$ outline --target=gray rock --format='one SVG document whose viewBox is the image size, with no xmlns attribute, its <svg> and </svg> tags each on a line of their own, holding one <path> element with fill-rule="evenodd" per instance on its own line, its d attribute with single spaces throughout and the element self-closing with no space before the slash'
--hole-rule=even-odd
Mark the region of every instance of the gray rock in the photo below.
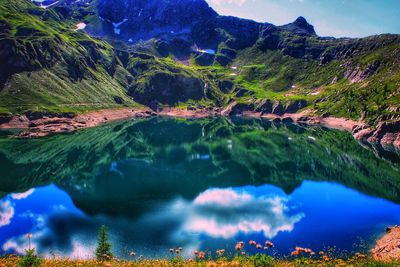
<svg viewBox="0 0 400 267">
<path fill-rule="evenodd" d="M 275 101 L 272 108 L 272 113 L 278 115 L 283 115 L 285 112 L 284 108 L 281 102 L 279 101 Z"/>
<path fill-rule="evenodd" d="M 286 103 L 285 108 L 285 113 L 295 113 L 301 109 L 307 106 L 307 101 L 303 100 L 297 100 L 293 101 L 290 101 Z"/>
</svg>

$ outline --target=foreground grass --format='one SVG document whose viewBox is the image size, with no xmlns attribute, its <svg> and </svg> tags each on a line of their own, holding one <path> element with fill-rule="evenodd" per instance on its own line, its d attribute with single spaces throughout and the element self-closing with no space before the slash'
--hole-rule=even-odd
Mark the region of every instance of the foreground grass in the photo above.
<svg viewBox="0 0 400 267">
<path fill-rule="evenodd" d="M 347 259 L 341 259 L 323 258 L 319 259 L 303 258 L 298 258 L 290 260 L 285 259 L 283 260 L 275 259 L 269 256 L 258 254 L 253 256 L 249 256 L 237 257 L 233 259 L 221 258 L 213 260 L 208 260 L 196 261 L 192 259 L 186 260 L 179 258 L 155 260 L 138 259 L 130 261 L 122 260 L 115 260 L 107 262 L 102 262 L 94 260 L 81 260 L 59 259 L 47 259 L 43 260 L 40 266 L 47 267 L 79 266 L 84 267 L 148 267 L 152 266 L 161 267 L 177 266 L 182 267 L 188 266 L 199 267 L 215 267 L 219 266 L 232 267 L 260 267 L 264 266 L 267 267 L 271 266 L 282 267 L 324 267 L 349 266 L 382 267 L 395 267 L 400 266 L 400 262 L 379 262 L 369 258 L 362 259 L 354 257 Z M 18 267 L 21 260 L 21 258 L 17 256 L 8 256 L 6 257 L 0 258 L 0 267 Z"/>
</svg>

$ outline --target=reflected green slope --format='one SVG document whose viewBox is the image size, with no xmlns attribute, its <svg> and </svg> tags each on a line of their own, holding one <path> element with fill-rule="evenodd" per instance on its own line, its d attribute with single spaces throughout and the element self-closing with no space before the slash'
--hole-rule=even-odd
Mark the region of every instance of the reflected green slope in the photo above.
<svg viewBox="0 0 400 267">
<path fill-rule="evenodd" d="M 179 195 L 191 199 L 209 187 L 226 187 L 253 184 L 274 184 L 289 194 L 305 180 L 336 182 L 366 194 L 383 198 L 400 203 L 400 173 L 399 166 L 376 157 L 373 152 L 360 146 L 349 133 L 316 127 L 302 127 L 290 124 L 286 125 L 278 124 L 263 120 L 233 118 L 231 121 L 225 118 L 193 120 L 154 118 L 149 120 L 135 120 L 113 123 L 96 128 L 88 129 L 69 135 L 59 135 L 36 139 L 0 139 L 0 191 L 4 194 L 19 191 L 51 183 L 55 183 L 68 192 L 77 205 L 89 213 L 116 213 L 119 209 L 134 213 L 139 212 L 145 201 L 155 201 Z M 120 207 L 114 205 L 122 200 L 127 204 Z"/>
</svg>

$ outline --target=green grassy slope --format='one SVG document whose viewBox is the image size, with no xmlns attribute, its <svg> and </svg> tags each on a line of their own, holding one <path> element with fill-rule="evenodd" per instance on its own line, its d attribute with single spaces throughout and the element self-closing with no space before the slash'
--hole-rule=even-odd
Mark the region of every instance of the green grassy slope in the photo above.
<svg viewBox="0 0 400 267">
<path fill-rule="evenodd" d="M 9 1 L 1 0 L 0 7 L 0 22 L 8 30 L 2 31 L 0 39 L 4 60 L 0 63 L 3 76 L 3 85 L 0 91 L 0 106 L 2 112 L 18 113 L 30 110 L 75 111 L 116 106 L 113 96 L 118 96 L 125 100 L 126 104 L 131 105 L 135 103 L 124 94 L 123 79 L 110 79 L 107 68 L 111 63 L 112 47 L 106 43 L 89 37 L 85 34 L 74 31 L 73 23 L 63 23 L 54 11 L 40 9 L 25 1 Z"/>
<path fill-rule="evenodd" d="M 163 73 L 174 82 L 185 77 L 192 78 L 200 84 L 204 85 L 203 77 L 191 69 L 167 59 L 157 59 L 150 55 L 138 54 L 129 54 L 125 52 L 116 50 L 108 43 L 91 37 L 81 31 L 74 31 L 76 21 L 62 19 L 54 10 L 43 10 L 24 0 L 10 1 L 0 0 L 0 25 L 4 29 L 0 36 L 0 46 L 3 50 L 0 54 L 0 113 L 10 114 L 23 113 L 29 111 L 74 112 L 81 112 L 96 109 L 118 107 L 122 105 L 116 103 L 115 98 L 121 98 L 124 106 L 139 106 L 128 94 L 129 90 L 133 91 L 138 88 L 148 95 L 152 85 L 148 83 L 157 73 Z M 200 100 L 206 96 L 201 91 L 196 97 Z M 209 96 L 216 98 L 211 86 Z M 161 91 L 165 88 L 157 88 Z M 181 93 L 187 89 L 183 88 Z"/>
<path fill-rule="evenodd" d="M 127 106 L 145 105 L 153 107 L 165 105 L 179 107 L 196 106 L 200 108 L 211 106 L 225 106 L 232 100 L 242 103 L 253 103 L 261 99 L 278 100 L 284 102 L 295 100 L 306 100 L 309 108 L 321 114 L 357 119 L 361 118 L 373 125 L 382 120 L 398 120 L 400 116 L 400 35 L 383 35 L 357 39 L 343 39 L 323 38 L 313 35 L 299 35 L 282 28 L 277 28 L 259 39 L 252 47 L 238 50 L 229 47 L 229 43 L 220 42 L 215 60 L 210 61 L 211 66 L 200 66 L 197 61 L 198 55 L 193 54 L 186 66 L 172 54 L 161 56 L 155 52 L 156 39 L 133 46 L 131 53 L 128 46 L 117 40 L 108 42 L 94 38 L 81 31 L 74 31 L 76 23 L 83 20 L 89 22 L 95 17 L 95 6 L 86 7 L 84 15 L 73 9 L 72 15 L 66 16 L 58 9 L 41 9 L 24 0 L 9 1 L 0 0 L 0 48 L 0 113 L 23 113 L 27 111 L 80 112 L 102 108 L 114 108 L 122 105 Z"/>
<path fill-rule="evenodd" d="M 279 99 L 304 98 L 311 103 L 310 107 L 322 114 L 328 114 L 336 116 L 358 119 L 363 115 L 370 124 L 380 119 L 386 120 L 391 117 L 400 116 L 400 37 L 396 35 L 382 35 L 362 39 L 342 40 L 329 41 L 325 53 L 337 50 L 339 54 L 351 51 L 351 55 L 340 55 L 328 62 L 318 59 L 303 57 L 298 58 L 287 55 L 278 49 L 262 51 L 255 46 L 240 52 L 233 64 L 242 70 L 236 80 L 250 90 L 256 92 L 256 96 Z M 309 37 L 308 49 L 316 48 L 320 46 L 314 37 Z M 375 64 L 379 65 L 377 69 L 368 73 L 368 69 Z M 358 76 L 362 77 L 356 81 Z"/>
</svg>

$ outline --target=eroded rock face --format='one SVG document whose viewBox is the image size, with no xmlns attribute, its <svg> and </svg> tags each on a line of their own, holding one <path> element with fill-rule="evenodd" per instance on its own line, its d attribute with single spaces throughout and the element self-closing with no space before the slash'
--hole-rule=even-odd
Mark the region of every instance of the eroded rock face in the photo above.
<svg viewBox="0 0 400 267">
<path fill-rule="evenodd" d="M 100 0 L 98 3 L 98 11 L 100 16 L 109 24 L 113 23 L 116 24 L 123 22 L 119 27 L 121 36 L 128 34 L 134 40 L 142 38 L 144 40 L 165 34 L 177 34 L 190 32 L 198 28 L 207 29 L 206 25 L 209 20 L 215 18 L 218 14 L 203 0 L 177 0 L 173 1 L 165 0 L 116 0 L 112 1 L 106 0 Z"/>
<path fill-rule="evenodd" d="M 232 116 L 236 115 L 240 115 L 244 113 L 243 112 L 249 111 L 253 111 L 254 109 L 254 104 L 250 103 L 235 103 L 232 107 L 230 113 L 228 114 Z"/>
<path fill-rule="evenodd" d="M 12 117 L 13 116 L 4 116 L 0 115 L 0 124 L 7 123 L 11 121 Z"/>
<path fill-rule="evenodd" d="M 295 113 L 307 106 L 307 101 L 303 100 L 297 100 L 295 101 L 290 101 L 286 103 L 285 108 L 285 113 Z"/>
<path fill-rule="evenodd" d="M 378 240 L 375 246 L 371 251 L 372 255 L 374 259 L 379 261 L 383 261 L 400 260 L 400 226 L 395 226 L 393 227 L 389 227 L 386 229 L 386 233 L 382 238 Z"/>
<path fill-rule="evenodd" d="M 273 102 L 270 100 L 267 99 L 263 100 L 257 105 L 256 110 L 257 112 L 261 112 L 261 114 L 267 114 L 272 113 L 273 107 Z"/>
<path fill-rule="evenodd" d="M 272 113 L 276 115 L 280 115 L 279 116 L 284 114 L 285 112 L 284 108 L 281 102 L 279 101 L 275 101 L 272 108 Z"/>
<path fill-rule="evenodd" d="M 236 104 L 232 107 L 232 111 L 229 115 L 235 115 L 240 114 L 246 111 L 249 111 L 259 113 L 262 115 L 267 114 L 272 114 L 280 116 L 284 115 L 286 113 L 296 113 L 301 109 L 307 106 L 307 102 L 304 100 L 299 100 L 288 102 L 283 106 L 282 102 L 278 101 L 273 102 L 272 100 L 266 99 L 258 100 L 253 103 L 247 104 Z"/>
<path fill-rule="evenodd" d="M 357 139 L 363 141 L 371 143 L 379 143 L 384 146 L 393 146 L 400 149 L 400 120 L 397 121 L 385 121 L 378 123 L 375 129 L 372 129 L 367 126 L 361 126 L 355 127 L 352 131 L 353 136 Z"/>
<path fill-rule="evenodd" d="M 364 80 L 374 74 L 378 69 L 380 65 L 380 61 L 375 61 L 364 69 L 362 69 L 359 67 L 353 70 L 350 69 L 346 71 L 345 76 L 351 83 L 355 83 L 360 82 Z"/>
<path fill-rule="evenodd" d="M 373 143 L 377 143 L 379 142 L 384 145 L 388 145 L 392 144 L 395 146 L 400 147 L 400 121 L 390 121 L 386 122 L 382 122 L 378 124 L 375 131 L 374 130 L 371 136 L 367 138 L 367 141 Z"/>
<path fill-rule="evenodd" d="M 148 106 L 153 105 L 155 101 L 164 104 L 173 105 L 177 103 L 186 101 L 190 99 L 195 100 L 199 100 L 206 96 L 206 89 L 207 87 L 201 79 L 195 77 L 191 77 L 183 74 L 174 74 L 162 72 L 158 72 L 147 78 L 147 82 L 139 84 L 133 84 L 128 90 L 128 94 L 133 97 L 135 101 Z"/>
</svg>

